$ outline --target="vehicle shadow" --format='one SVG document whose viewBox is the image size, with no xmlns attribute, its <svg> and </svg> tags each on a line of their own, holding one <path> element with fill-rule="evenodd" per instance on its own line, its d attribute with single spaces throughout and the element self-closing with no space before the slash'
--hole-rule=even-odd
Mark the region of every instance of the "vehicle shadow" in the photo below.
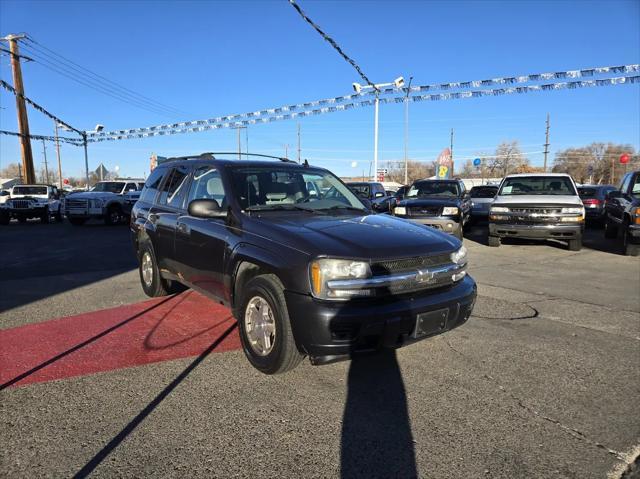
<svg viewBox="0 0 640 479">
<path fill-rule="evenodd" d="M 136 269 L 137 261 L 131 247 L 128 227 L 93 225 L 74 227 L 67 222 L 60 223 L 42 224 L 37 221 L 30 221 L 24 224 L 13 222 L 0 228 L 0 313 L 43 299 L 84 286 Z"/>
<path fill-rule="evenodd" d="M 352 360 L 349 368 L 347 386 L 347 397 L 343 415 L 340 462 L 342 478 L 402 477 L 406 478 L 417 477 L 413 437 L 410 424 L 405 387 L 394 349 L 385 349 L 374 355 L 356 356 Z"/>
</svg>

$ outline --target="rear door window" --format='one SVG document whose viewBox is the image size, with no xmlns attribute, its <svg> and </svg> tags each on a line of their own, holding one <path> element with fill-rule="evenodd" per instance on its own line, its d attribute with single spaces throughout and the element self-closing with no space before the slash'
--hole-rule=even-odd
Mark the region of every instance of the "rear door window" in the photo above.
<svg viewBox="0 0 640 479">
<path fill-rule="evenodd" d="M 147 179 L 140 197 L 140 201 L 148 202 L 153 203 L 165 173 L 166 173 L 166 168 L 155 168 Z"/>
<path fill-rule="evenodd" d="M 172 169 L 170 174 L 162 187 L 158 203 L 161 205 L 167 205 L 176 208 L 181 208 L 185 193 L 189 169 L 185 164 Z"/>
</svg>

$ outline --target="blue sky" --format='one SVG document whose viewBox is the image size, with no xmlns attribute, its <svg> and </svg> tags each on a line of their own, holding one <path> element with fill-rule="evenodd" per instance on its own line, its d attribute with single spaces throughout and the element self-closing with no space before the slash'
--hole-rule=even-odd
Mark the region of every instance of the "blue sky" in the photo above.
<svg viewBox="0 0 640 479">
<path fill-rule="evenodd" d="M 76 83 L 36 63 L 23 64 L 26 94 L 78 129 L 91 129 L 99 122 L 111 130 L 226 115 L 351 93 L 351 83 L 359 80 L 356 72 L 283 0 L 243 2 L 183 1 L 28 1 L 0 0 L 0 36 L 24 31 L 44 45 L 87 68 L 144 95 L 185 112 L 168 118 L 121 102 Z M 321 2 L 300 0 L 301 8 L 343 46 L 374 82 L 387 82 L 398 76 L 414 76 L 413 85 L 470 80 L 600 66 L 640 63 L 640 1 L 527 1 Z M 410 158 L 433 159 L 449 142 L 449 129 L 455 128 L 455 157 L 472 157 L 491 153 L 502 140 L 518 140 L 533 164 L 541 165 L 546 113 L 551 113 L 551 151 L 601 141 L 628 143 L 640 150 L 640 86 L 636 85 L 411 104 Z M 301 119 L 303 157 L 343 175 L 358 175 L 368 170 L 373 154 L 373 109 L 368 108 Z M 110 169 L 118 165 L 122 174 L 138 176 L 147 173 L 150 153 L 172 156 L 211 151 L 236 151 L 236 131 L 217 131 L 150 139 L 91 144 L 89 149 L 90 169 L 102 162 Z M 249 151 L 282 155 L 288 143 L 290 155 L 295 157 L 297 122 L 291 121 L 249 127 Z M 380 118 L 380 161 L 403 158 L 403 105 L 383 105 Z M 62 146 L 63 170 L 67 176 L 82 176 L 84 164 L 81 148 Z M 14 98 L 4 91 L 0 92 L 0 129 L 17 131 Z M 0 136 L 0 167 L 20 159 L 17 139 Z M 33 134 L 52 134 L 53 122 L 32 109 L 28 113 Z M 0 78 L 12 83 L 8 56 L 0 56 Z M 42 163 L 42 143 L 33 143 L 35 166 Z"/>
</svg>

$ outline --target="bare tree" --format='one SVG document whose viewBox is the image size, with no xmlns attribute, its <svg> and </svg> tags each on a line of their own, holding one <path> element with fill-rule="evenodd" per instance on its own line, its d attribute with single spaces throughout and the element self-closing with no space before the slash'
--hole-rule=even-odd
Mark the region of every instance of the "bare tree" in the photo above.
<svg viewBox="0 0 640 479">
<path fill-rule="evenodd" d="M 636 169 L 640 167 L 640 157 L 632 146 L 628 145 L 608 143 L 593 143 L 586 146 L 565 149 L 557 152 L 552 171 L 570 173 L 578 183 L 616 184 L 627 169 Z M 624 152 L 630 155 L 630 163 L 626 166 L 620 163 L 620 157 Z"/>
<path fill-rule="evenodd" d="M 408 179 L 409 184 L 410 184 L 417 180 L 433 176 L 435 169 L 432 162 L 423 162 L 412 160 L 407 161 Z M 405 166 L 403 161 L 399 162 L 390 162 L 387 163 L 386 167 L 388 171 L 386 176 L 386 180 L 404 184 L 405 172 Z"/>
<path fill-rule="evenodd" d="M 0 170 L 0 177 L 3 178 L 18 178 L 20 175 L 20 168 L 18 163 L 10 163 L 5 167 L 1 169 Z"/>
<path fill-rule="evenodd" d="M 506 141 L 499 144 L 496 150 L 495 156 L 487 160 L 487 167 L 491 176 L 500 175 L 504 176 L 508 174 L 520 171 L 525 172 L 529 166 L 529 159 L 524 155 L 520 149 L 518 140 L 513 141 Z"/>
</svg>

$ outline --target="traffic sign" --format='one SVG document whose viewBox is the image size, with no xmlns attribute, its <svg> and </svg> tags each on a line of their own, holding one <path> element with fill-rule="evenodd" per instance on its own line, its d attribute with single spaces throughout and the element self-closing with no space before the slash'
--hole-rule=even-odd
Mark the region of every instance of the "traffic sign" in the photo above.
<svg viewBox="0 0 640 479">
<path fill-rule="evenodd" d="M 473 165 L 477 167 L 481 165 L 481 159 L 479 158 L 477 158 L 473 160 Z"/>
<path fill-rule="evenodd" d="M 629 154 L 625 153 L 623 153 L 620 157 L 619 161 L 620 161 L 621 164 L 625 164 L 629 163 L 630 159 L 630 158 Z"/>
</svg>

